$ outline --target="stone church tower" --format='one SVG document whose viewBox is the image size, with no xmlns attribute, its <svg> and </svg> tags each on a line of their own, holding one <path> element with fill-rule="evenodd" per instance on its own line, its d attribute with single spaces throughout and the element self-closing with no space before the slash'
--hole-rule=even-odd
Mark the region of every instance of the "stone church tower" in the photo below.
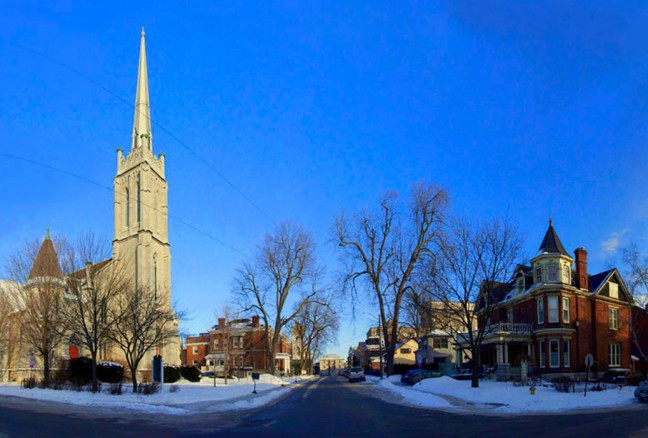
<svg viewBox="0 0 648 438">
<path fill-rule="evenodd" d="M 117 171 L 114 181 L 114 224 L 113 261 L 125 264 L 129 270 L 136 287 L 148 287 L 171 308 L 171 264 L 170 245 L 168 239 L 168 186 L 165 177 L 165 158 L 163 154 L 156 156 L 153 151 L 145 42 L 145 33 L 142 29 L 134 119 L 131 148 L 125 157 L 121 149 L 117 149 Z M 179 340 L 175 340 L 164 346 L 159 347 L 166 364 L 179 364 Z"/>
</svg>

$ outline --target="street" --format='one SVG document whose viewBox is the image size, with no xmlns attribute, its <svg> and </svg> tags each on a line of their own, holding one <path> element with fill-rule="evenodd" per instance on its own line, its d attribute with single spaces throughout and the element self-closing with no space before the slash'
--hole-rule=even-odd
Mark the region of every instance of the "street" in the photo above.
<svg viewBox="0 0 648 438">
<path fill-rule="evenodd" d="M 645 405 L 638 405 L 623 411 L 619 411 L 543 416 L 491 416 L 448 413 L 392 404 L 375 397 L 372 384 L 368 382 L 350 384 L 342 377 L 332 376 L 319 379 L 295 391 L 272 406 L 250 411 L 235 411 L 227 413 L 206 413 L 189 416 L 160 416 L 129 411 L 105 411 L 69 405 L 58 405 L 22 400 L 0 400 L 0 437 L 125 436 L 313 436 L 433 436 L 437 437 L 490 436 L 510 436 L 512 432 L 533 436 L 586 436 L 592 434 L 610 434 L 614 436 L 648 436 L 648 419 Z"/>
</svg>

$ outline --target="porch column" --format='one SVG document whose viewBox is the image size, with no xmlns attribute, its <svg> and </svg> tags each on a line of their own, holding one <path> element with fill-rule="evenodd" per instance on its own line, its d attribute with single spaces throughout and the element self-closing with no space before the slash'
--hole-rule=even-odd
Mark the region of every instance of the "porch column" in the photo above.
<svg viewBox="0 0 648 438">
<path fill-rule="evenodd" d="M 509 351 L 508 342 L 505 342 L 504 345 L 504 363 L 510 364 L 509 363 Z"/>
<path fill-rule="evenodd" d="M 497 364 L 505 363 L 504 362 L 503 349 L 503 345 L 500 343 L 498 343 L 496 347 Z"/>
</svg>

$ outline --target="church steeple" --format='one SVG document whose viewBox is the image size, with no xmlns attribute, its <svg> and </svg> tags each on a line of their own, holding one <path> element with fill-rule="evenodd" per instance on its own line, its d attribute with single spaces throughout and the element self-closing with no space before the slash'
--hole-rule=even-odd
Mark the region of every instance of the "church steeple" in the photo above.
<svg viewBox="0 0 648 438">
<path fill-rule="evenodd" d="M 150 115 L 150 110 L 147 69 L 146 56 L 145 33 L 142 27 L 139 61 L 137 86 L 135 106 L 132 145 L 132 151 L 139 147 L 152 152 L 152 139 Z"/>
</svg>

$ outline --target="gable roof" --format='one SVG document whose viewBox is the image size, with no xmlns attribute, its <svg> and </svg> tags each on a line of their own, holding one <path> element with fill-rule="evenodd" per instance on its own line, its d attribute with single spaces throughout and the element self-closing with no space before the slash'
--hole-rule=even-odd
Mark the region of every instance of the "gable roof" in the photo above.
<svg viewBox="0 0 648 438">
<path fill-rule="evenodd" d="M 548 253 L 553 254 L 559 254 L 566 255 L 571 257 L 569 253 L 565 249 L 560 240 L 553 226 L 551 218 L 549 224 L 549 226 L 542 242 L 539 249 L 538 254 Z"/>
<path fill-rule="evenodd" d="M 39 277 L 52 277 L 62 279 L 63 275 L 59 263 L 54 246 L 48 234 L 44 240 L 38 252 L 31 270 L 28 277 L 29 280 Z"/>
<path fill-rule="evenodd" d="M 112 258 L 95 263 L 91 265 L 90 268 L 92 273 L 95 274 L 102 270 L 102 269 L 112 261 Z M 72 277 L 77 279 L 81 279 L 85 278 L 86 272 L 85 267 L 78 270 L 69 274 L 71 278 Z"/>
<path fill-rule="evenodd" d="M 588 281 L 589 287 L 590 292 L 596 293 L 598 289 L 602 286 L 611 275 L 615 269 L 611 269 L 594 275 L 589 275 Z"/>
</svg>

